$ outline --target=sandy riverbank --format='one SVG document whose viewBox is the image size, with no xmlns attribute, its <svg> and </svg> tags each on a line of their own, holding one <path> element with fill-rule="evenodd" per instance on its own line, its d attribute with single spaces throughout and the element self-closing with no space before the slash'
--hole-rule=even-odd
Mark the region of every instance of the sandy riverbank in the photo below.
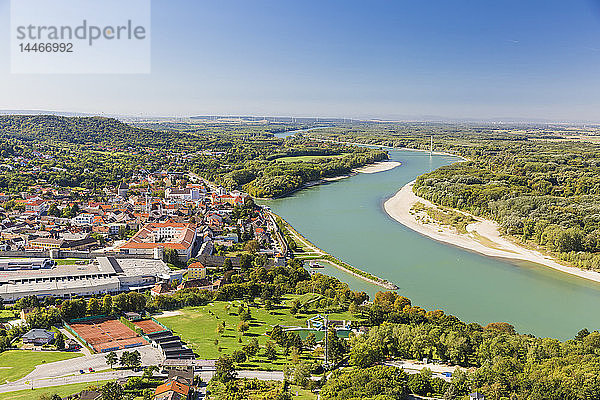
<svg viewBox="0 0 600 400">
<path fill-rule="evenodd" d="M 500 235 L 497 224 L 492 221 L 474 217 L 478 221 L 467 226 L 467 233 L 460 233 L 454 228 L 432 223 L 424 223 L 417 220 L 417 214 L 411 214 L 410 210 L 418 201 L 428 207 L 436 207 L 432 203 L 415 195 L 412 189 L 414 181 L 404 186 L 391 198 L 384 203 L 384 209 L 390 216 L 407 227 L 423 235 L 438 241 L 453 245 L 488 256 L 516 260 L 528 261 L 550 267 L 560 271 L 594 281 L 600 282 L 600 273 L 567 266 L 561 264 L 551 257 L 534 250 L 523 247 Z"/>
<path fill-rule="evenodd" d="M 384 161 L 382 162 L 378 162 L 358 168 L 354 169 L 353 172 L 370 174 L 390 170 L 397 167 L 401 165 L 401 163 L 396 161 Z"/>
</svg>

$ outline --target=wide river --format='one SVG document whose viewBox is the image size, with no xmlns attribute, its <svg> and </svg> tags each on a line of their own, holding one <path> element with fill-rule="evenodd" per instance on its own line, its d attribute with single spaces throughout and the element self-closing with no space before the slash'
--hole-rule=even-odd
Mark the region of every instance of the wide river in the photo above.
<svg viewBox="0 0 600 400">
<path fill-rule="evenodd" d="M 345 262 L 393 282 L 400 286 L 399 293 L 412 299 L 413 304 L 429 309 L 441 309 L 460 318 L 464 321 L 485 324 L 496 321 L 504 321 L 513 324 L 519 332 L 564 339 L 572 338 L 583 327 L 593 330 L 600 328 L 600 314 L 597 310 L 600 300 L 600 284 L 534 264 L 524 263 L 517 265 L 473 253 L 429 239 L 405 227 L 389 217 L 383 209 L 383 203 L 404 185 L 424 173 L 456 161 L 456 157 L 435 155 L 412 151 L 390 151 L 390 159 L 402 162 L 401 166 L 388 171 L 372 174 L 360 174 L 338 181 L 301 190 L 291 196 L 265 202 L 314 244 Z M 341 272 L 327 269 L 325 273 L 330 273 L 349 284 L 353 290 L 365 290 L 372 296 L 379 288 Z"/>
</svg>

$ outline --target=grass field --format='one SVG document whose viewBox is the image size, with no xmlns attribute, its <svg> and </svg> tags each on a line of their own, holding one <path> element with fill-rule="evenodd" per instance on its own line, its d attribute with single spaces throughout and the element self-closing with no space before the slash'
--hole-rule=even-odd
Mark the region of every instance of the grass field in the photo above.
<svg viewBox="0 0 600 400">
<path fill-rule="evenodd" d="M 318 395 L 314 393 L 309 390 L 304 389 L 298 386 L 292 385 L 291 384 L 290 391 L 292 394 L 292 399 L 299 400 L 316 400 Z M 2 400 L 2 398 L 0 398 L 0 400 Z M 297 396 L 295 395 L 298 394 Z"/>
<path fill-rule="evenodd" d="M 195 307 L 188 307 L 180 310 L 180 315 L 165 317 L 155 316 L 161 322 L 171 329 L 184 340 L 201 359 L 214 359 L 239 349 L 253 338 L 257 338 L 262 348 L 270 338 L 265 334 L 275 325 L 305 327 L 307 318 L 313 317 L 316 313 L 292 315 L 287 306 L 295 299 L 299 299 L 301 304 L 312 300 L 316 295 L 308 294 L 300 296 L 288 294 L 285 298 L 286 306 L 271 311 L 258 307 L 251 307 L 252 320 L 249 322 L 250 328 L 243 337 L 237 328 L 240 321 L 237 309 L 241 302 L 237 301 L 232 302 L 216 301 L 205 306 Z M 265 369 L 269 368 L 280 370 L 289 360 L 281 355 L 282 349 L 278 348 L 280 356 L 277 360 L 271 361 L 262 356 L 262 349 L 257 357 L 243 364 L 243 367 L 254 369 L 258 368 Z M 331 314 L 329 318 L 350 320 L 354 317 L 348 312 L 340 314 Z M 225 321 L 225 331 L 219 336 L 216 331 L 217 325 Z M 214 344 L 217 337 L 219 344 Z M 307 351 L 303 353 L 308 357 Z M 225 310 L 229 305 L 229 311 Z"/>
<path fill-rule="evenodd" d="M 68 258 L 66 259 L 58 259 L 53 261 L 55 261 L 57 265 L 74 265 L 78 262 L 83 262 L 88 263 L 93 260 L 86 259 Z"/>
<path fill-rule="evenodd" d="M 16 312 L 12 310 L 3 309 L 5 310 L 0 310 L 0 322 L 3 322 L 19 318 L 19 314 Z"/>
<path fill-rule="evenodd" d="M 45 394 L 51 396 L 54 394 L 58 394 L 59 396 L 64 397 L 77 393 L 91 386 L 100 386 L 108 381 L 96 381 L 98 382 L 93 382 L 73 384 L 44 388 L 15 391 L 15 392 L 0 393 L 0 400 L 37 400 L 41 395 Z M 297 399 L 302 399 L 302 397 L 297 397 Z M 310 397 L 305 398 L 310 400 Z"/>
<path fill-rule="evenodd" d="M 81 356 L 83 355 L 79 353 L 75 353 L 40 351 L 13 350 L 0 353 L 0 382 L 13 381 L 20 379 L 35 369 L 35 366 L 42 364 L 69 359 Z"/>
<path fill-rule="evenodd" d="M 338 155 L 329 155 L 295 156 L 278 158 L 276 161 L 289 162 L 308 162 L 322 159 L 341 158 L 345 156 L 347 154 L 342 154 Z"/>
</svg>

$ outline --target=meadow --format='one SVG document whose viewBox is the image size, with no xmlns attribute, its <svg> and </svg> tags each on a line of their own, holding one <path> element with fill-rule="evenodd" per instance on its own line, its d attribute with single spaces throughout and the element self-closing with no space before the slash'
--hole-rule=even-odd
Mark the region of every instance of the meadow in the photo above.
<svg viewBox="0 0 600 400">
<path fill-rule="evenodd" d="M 242 304 L 246 304 L 241 301 L 216 301 L 204 306 L 183 308 L 174 315 L 163 317 L 159 315 L 155 316 L 159 321 L 168 327 L 176 334 L 180 336 L 201 359 L 214 359 L 240 349 L 254 338 L 258 340 L 261 350 L 258 355 L 244 363 L 241 367 L 252 369 L 256 368 L 281 370 L 290 360 L 283 355 L 283 349 L 278 347 L 278 359 L 270 361 L 263 354 L 263 348 L 270 339 L 266 333 L 276 325 L 284 327 L 307 327 L 307 319 L 319 314 L 312 310 L 305 312 L 300 311 L 294 315 L 290 310 L 291 303 L 296 299 L 300 302 L 301 306 L 319 300 L 320 296 L 313 294 L 300 295 L 286 295 L 281 305 L 271 310 L 255 304 L 250 306 L 251 318 L 248 322 L 250 328 L 243 334 L 237 330 L 240 320 L 237 308 Z M 346 320 L 355 319 L 350 312 L 329 315 L 329 319 Z M 222 333 L 217 333 L 217 327 L 224 322 L 226 327 Z M 307 352 L 303 352 L 303 358 L 307 359 L 311 357 Z"/>
<path fill-rule="evenodd" d="M 82 353 L 70 353 L 64 352 L 42 351 L 10 350 L 0 353 L 0 382 L 15 381 L 25 376 L 35 369 L 35 366 L 42 364 L 65 360 L 82 356 Z"/>
</svg>

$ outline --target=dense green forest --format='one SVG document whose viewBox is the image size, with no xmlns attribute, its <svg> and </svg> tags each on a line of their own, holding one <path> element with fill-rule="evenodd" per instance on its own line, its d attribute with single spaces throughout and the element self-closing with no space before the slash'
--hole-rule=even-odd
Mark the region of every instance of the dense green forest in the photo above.
<svg viewBox="0 0 600 400">
<path fill-rule="evenodd" d="M 114 119 L 99 117 L 64 117 L 45 115 L 30 116 L 0 116 L 0 191 L 15 193 L 30 191 L 34 185 L 49 185 L 57 187 L 88 189 L 93 195 L 102 196 L 102 189 L 114 187 L 123 181 L 135 180 L 156 172 L 192 172 L 231 189 L 244 189 L 257 197 L 273 197 L 288 193 L 301 187 L 307 182 L 347 173 L 353 168 L 387 158 L 386 152 L 330 143 L 324 143 L 300 137 L 284 139 L 274 137 L 274 133 L 299 128 L 290 124 L 257 125 L 241 124 L 234 125 L 218 124 L 150 123 L 131 126 Z M 279 158 L 305 155 L 338 156 L 317 161 L 279 162 Z"/>
<path fill-rule="evenodd" d="M 468 161 L 450 165 L 421 176 L 417 179 L 414 189 L 417 194 L 439 205 L 457 208 L 494 220 L 500 224 L 504 232 L 532 245 L 540 246 L 565 261 L 582 268 L 600 270 L 600 145 L 595 143 L 598 131 L 594 128 L 570 128 L 562 126 L 490 126 L 426 124 L 409 124 L 396 127 L 384 125 L 376 129 L 371 127 L 340 129 L 331 133 L 318 134 L 330 139 L 425 149 L 429 148 L 431 135 L 434 139 L 434 150 L 451 152 L 465 157 Z"/>
</svg>

